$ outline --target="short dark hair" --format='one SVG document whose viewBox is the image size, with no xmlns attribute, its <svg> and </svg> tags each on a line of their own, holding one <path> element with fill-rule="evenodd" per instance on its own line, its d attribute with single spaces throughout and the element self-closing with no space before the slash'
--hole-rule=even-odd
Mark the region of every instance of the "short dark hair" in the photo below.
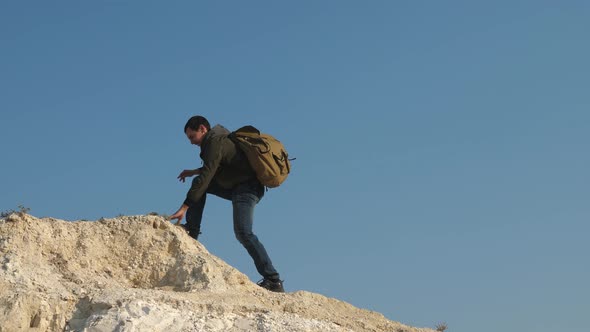
<svg viewBox="0 0 590 332">
<path fill-rule="evenodd" d="M 184 132 L 186 133 L 187 129 L 190 128 L 196 131 L 200 126 L 201 125 L 205 126 L 206 129 L 209 130 L 211 129 L 208 121 L 205 117 L 201 116 L 192 116 L 187 122 L 184 128 Z"/>
</svg>

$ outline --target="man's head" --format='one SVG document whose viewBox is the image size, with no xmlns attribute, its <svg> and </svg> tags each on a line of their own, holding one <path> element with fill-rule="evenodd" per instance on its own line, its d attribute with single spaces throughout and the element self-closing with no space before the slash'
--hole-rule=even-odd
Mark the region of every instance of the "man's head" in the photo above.
<svg viewBox="0 0 590 332">
<path fill-rule="evenodd" d="M 184 132 L 191 143 L 192 144 L 200 146 L 206 133 L 210 130 L 210 125 L 207 119 L 202 116 L 194 116 L 189 119 L 184 128 Z"/>
</svg>

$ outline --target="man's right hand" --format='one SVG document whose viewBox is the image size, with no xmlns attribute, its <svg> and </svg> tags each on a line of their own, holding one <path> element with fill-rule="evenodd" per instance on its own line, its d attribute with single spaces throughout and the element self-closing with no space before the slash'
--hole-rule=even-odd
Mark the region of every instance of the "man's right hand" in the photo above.
<svg viewBox="0 0 590 332">
<path fill-rule="evenodd" d="M 176 219 L 177 220 L 175 224 L 176 225 L 180 225 L 181 222 L 185 215 L 187 210 L 188 210 L 188 206 L 183 204 L 174 214 L 169 217 L 169 219 L 171 222 Z"/>
<path fill-rule="evenodd" d="M 197 169 L 193 170 L 184 170 L 180 173 L 178 177 L 179 181 L 185 182 L 185 180 L 187 177 L 191 177 L 199 174 L 200 173 L 200 169 Z"/>
</svg>

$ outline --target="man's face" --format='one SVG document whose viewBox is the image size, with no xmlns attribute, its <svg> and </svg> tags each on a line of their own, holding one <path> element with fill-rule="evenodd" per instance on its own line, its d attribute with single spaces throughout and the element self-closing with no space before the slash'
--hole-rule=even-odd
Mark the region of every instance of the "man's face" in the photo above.
<svg viewBox="0 0 590 332">
<path fill-rule="evenodd" d="M 189 128 L 188 127 L 185 133 L 187 137 L 191 143 L 192 144 L 200 146 L 207 131 L 205 127 L 202 125 L 196 130 Z"/>
</svg>

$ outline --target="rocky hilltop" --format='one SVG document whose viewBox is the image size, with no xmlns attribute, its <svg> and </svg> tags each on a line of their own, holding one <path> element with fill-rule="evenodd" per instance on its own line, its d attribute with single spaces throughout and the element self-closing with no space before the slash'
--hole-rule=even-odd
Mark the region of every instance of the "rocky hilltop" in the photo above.
<svg viewBox="0 0 590 332">
<path fill-rule="evenodd" d="M 0 221 L 0 332 L 15 331 L 210 331 L 271 331 L 275 332 L 308 331 L 328 332 L 333 331 L 430 332 L 434 330 L 414 328 L 387 319 L 381 314 L 357 308 L 347 303 L 305 291 L 280 294 L 268 292 L 250 281 L 246 276 L 211 254 L 199 243 L 190 238 L 183 230 L 158 216 L 128 216 L 91 222 L 85 221 L 70 222 L 51 218 L 40 219 L 24 213 L 15 213 Z"/>
</svg>

